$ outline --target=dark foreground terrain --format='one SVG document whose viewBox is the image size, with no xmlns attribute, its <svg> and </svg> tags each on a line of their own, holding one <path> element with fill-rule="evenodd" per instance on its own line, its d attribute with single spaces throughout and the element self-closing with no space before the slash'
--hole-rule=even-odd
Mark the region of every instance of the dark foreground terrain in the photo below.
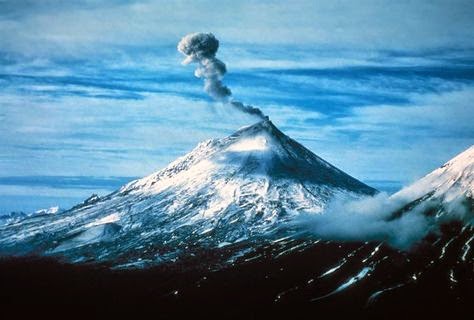
<svg viewBox="0 0 474 320">
<path fill-rule="evenodd" d="M 32 313 L 37 316 L 68 316 L 103 317 L 148 314 L 156 318 L 237 318 L 241 319 L 272 318 L 317 318 L 338 317 L 386 319 L 401 318 L 446 319 L 473 319 L 472 303 L 474 296 L 474 269 L 472 253 L 465 243 L 472 237 L 472 230 L 455 226 L 446 230 L 441 238 L 428 239 L 411 252 L 401 252 L 377 243 L 342 243 L 314 241 L 310 244 L 299 241 L 286 242 L 284 247 L 292 250 L 280 250 L 281 243 L 274 243 L 241 257 L 239 262 L 219 270 L 215 264 L 203 264 L 202 261 L 212 261 L 214 256 L 222 253 L 203 251 L 180 261 L 147 270 L 111 270 L 106 266 L 72 265 L 45 258 L 15 258 L 3 259 L 0 264 L 0 308 L 3 314 L 12 316 Z"/>
</svg>

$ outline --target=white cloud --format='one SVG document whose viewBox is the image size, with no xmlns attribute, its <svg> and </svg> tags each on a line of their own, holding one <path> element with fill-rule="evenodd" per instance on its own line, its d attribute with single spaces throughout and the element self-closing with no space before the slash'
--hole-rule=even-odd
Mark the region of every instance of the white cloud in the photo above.
<svg viewBox="0 0 474 320">
<path fill-rule="evenodd" d="M 296 223 L 310 232 L 323 239 L 329 240 L 358 241 L 378 241 L 385 242 L 392 246 L 405 250 L 422 239 L 429 233 L 436 230 L 433 218 L 427 217 L 420 208 L 411 211 L 399 217 L 392 219 L 394 213 L 405 204 L 389 198 L 386 194 L 381 193 L 373 197 L 368 197 L 354 200 L 350 200 L 342 198 L 333 199 L 322 214 L 304 214 L 298 217 Z"/>
<path fill-rule="evenodd" d="M 376 105 L 353 108 L 352 114 L 334 120 L 319 127 L 309 124 L 302 124 L 288 133 L 308 146 L 327 160 L 359 178 L 370 179 L 397 179 L 407 183 L 420 177 L 439 166 L 474 143 L 474 126 L 472 121 L 474 93 L 474 87 L 466 87 L 460 90 L 447 92 L 439 94 L 409 95 L 411 102 L 406 105 Z"/>
<path fill-rule="evenodd" d="M 191 149 L 199 142 L 210 137 L 223 136 L 254 119 L 215 104 L 164 94 L 147 94 L 144 100 L 125 100 L 103 99 L 75 96 L 61 96 L 56 98 L 45 96 L 33 97 L 2 93 L 0 97 L 2 104 L 1 108 L 3 117 L 0 134 L 3 138 L 0 151 L 0 171 L 26 175 L 55 175 L 138 176 L 150 173 L 163 166 Z"/>
<path fill-rule="evenodd" d="M 126 45 L 138 45 L 173 44 L 186 33 L 200 31 L 212 31 L 225 42 L 243 43 L 304 44 L 310 45 L 367 49 L 381 48 L 410 49 L 449 47 L 474 47 L 471 32 L 473 27 L 472 16 L 474 9 L 473 1 L 374 1 L 370 0 L 353 2 L 316 1 L 278 1 L 264 2 L 255 0 L 241 1 L 169 1 L 165 0 L 140 2 L 69 2 L 49 1 L 33 4 L 28 2 L 11 0 L 0 4 L 5 13 L 0 16 L 0 44 L 3 49 L 33 55 L 41 53 L 78 55 L 82 52 L 94 52 L 106 50 L 109 46 Z"/>
</svg>

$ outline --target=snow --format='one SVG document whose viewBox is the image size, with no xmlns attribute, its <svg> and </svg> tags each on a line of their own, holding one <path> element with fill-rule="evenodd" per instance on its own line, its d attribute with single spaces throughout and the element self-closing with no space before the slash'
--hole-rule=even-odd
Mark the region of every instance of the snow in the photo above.
<svg viewBox="0 0 474 320">
<path fill-rule="evenodd" d="M 404 286 L 405 284 L 401 283 L 403 284 L 397 284 L 393 286 L 377 291 L 370 296 L 369 296 L 368 300 L 368 304 L 371 304 L 375 302 L 382 294 L 395 290 Z"/>
<path fill-rule="evenodd" d="M 375 247 L 373 251 L 369 254 L 370 255 L 361 261 L 364 263 L 365 263 L 375 255 L 376 255 L 383 243 L 381 243 Z"/>
<path fill-rule="evenodd" d="M 238 152 L 259 151 L 263 151 L 267 149 L 268 147 L 268 140 L 263 136 L 255 136 L 255 137 L 248 139 L 244 139 L 238 142 L 231 145 L 227 150 L 230 151 Z"/>
<path fill-rule="evenodd" d="M 327 276 L 333 273 L 342 267 L 347 261 L 346 259 L 343 259 L 341 263 L 330 269 L 325 272 L 318 277 L 318 278 L 322 278 Z"/>
<path fill-rule="evenodd" d="M 89 228 L 91 227 L 100 225 L 110 223 L 116 222 L 120 220 L 118 213 L 113 213 L 90 223 L 86 225 L 85 224 L 85 228 Z"/>
<path fill-rule="evenodd" d="M 189 153 L 172 162 L 165 168 L 146 177 L 130 182 L 116 192 L 65 212 L 59 216 L 45 215 L 18 225 L 4 228 L 0 234 L 0 253 L 5 250 L 28 254 L 39 247 L 49 254 L 58 254 L 71 261 L 79 261 L 95 256 L 97 260 L 113 262 L 120 257 L 127 257 L 127 261 L 116 262 L 122 265 L 135 265 L 139 258 L 151 264 L 159 263 L 166 259 L 174 259 L 189 246 L 217 247 L 260 238 L 265 235 L 269 237 L 280 225 L 292 219 L 301 212 L 320 213 L 334 196 L 358 197 L 368 194 L 372 194 L 375 190 L 342 172 L 279 131 L 268 119 L 244 128 L 225 138 L 204 141 Z M 166 256 L 143 248 L 155 247 L 158 251 L 162 245 L 167 252 Z"/>
<path fill-rule="evenodd" d="M 474 146 L 471 147 L 446 163 L 442 166 L 411 185 L 394 194 L 391 199 L 400 200 L 407 202 L 413 201 L 433 192 L 433 197 L 442 197 L 444 202 L 452 202 L 456 200 L 461 196 L 467 195 L 472 197 L 474 194 Z"/>
<path fill-rule="evenodd" d="M 346 281 L 346 282 L 339 286 L 333 293 L 337 293 L 342 291 L 346 289 L 350 286 L 361 280 L 367 276 L 372 269 L 371 267 L 364 267 L 356 276 L 352 277 Z"/>
<path fill-rule="evenodd" d="M 118 226 L 112 223 L 104 223 L 100 224 L 91 226 L 87 229 L 71 239 L 67 240 L 52 250 L 53 253 L 56 253 L 72 249 L 79 248 L 86 245 L 92 244 L 103 241 L 111 241 L 114 237 L 114 235 L 118 232 L 119 228 Z"/>
<path fill-rule="evenodd" d="M 471 242 L 473 242 L 474 240 L 474 236 L 471 236 L 463 246 L 462 249 L 463 252 L 461 258 L 462 261 L 466 261 L 467 259 L 467 257 L 471 248 Z"/>
<path fill-rule="evenodd" d="M 42 209 L 35 211 L 35 214 L 56 214 L 60 212 L 61 210 L 59 206 L 54 206 L 47 209 Z"/>
<path fill-rule="evenodd" d="M 345 290 L 356 283 L 368 276 L 373 269 L 372 267 L 365 267 L 360 270 L 358 274 L 348 279 L 342 284 L 337 288 L 329 293 L 323 296 L 315 298 L 311 300 L 312 302 L 327 298 Z"/>
</svg>

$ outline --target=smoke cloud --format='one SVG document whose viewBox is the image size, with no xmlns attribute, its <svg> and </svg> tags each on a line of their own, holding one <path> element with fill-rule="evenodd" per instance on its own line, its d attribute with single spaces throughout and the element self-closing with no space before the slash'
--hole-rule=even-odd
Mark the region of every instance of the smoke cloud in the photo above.
<svg viewBox="0 0 474 320">
<path fill-rule="evenodd" d="M 328 206 L 323 214 L 301 214 L 296 222 L 297 225 L 323 239 L 345 241 L 383 241 L 394 247 L 404 250 L 409 248 L 416 243 L 420 241 L 431 232 L 437 232 L 438 225 L 433 217 L 426 216 L 423 212 L 427 208 L 419 207 L 396 218 L 392 214 L 404 205 L 382 193 L 375 196 L 354 200 L 334 199 Z"/>
<path fill-rule="evenodd" d="M 177 47 L 178 51 L 186 56 L 182 63 L 185 65 L 192 63 L 197 63 L 198 67 L 195 71 L 195 76 L 204 80 L 204 90 L 214 99 L 220 101 L 248 114 L 254 115 L 263 119 L 266 117 L 261 110 L 252 106 L 244 104 L 238 101 L 231 100 L 232 93 L 230 89 L 222 83 L 222 79 L 227 71 L 225 63 L 215 57 L 219 47 L 219 40 L 211 33 L 191 33 L 182 38 Z"/>
</svg>

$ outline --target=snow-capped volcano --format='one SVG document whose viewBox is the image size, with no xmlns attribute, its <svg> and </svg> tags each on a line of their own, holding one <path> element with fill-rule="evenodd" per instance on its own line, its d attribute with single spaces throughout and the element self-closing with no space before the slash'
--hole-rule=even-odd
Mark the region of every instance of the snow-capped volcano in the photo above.
<svg viewBox="0 0 474 320">
<path fill-rule="evenodd" d="M 304 209 L 315 212 L 320 212 L 329 198 L 339 193 L 373 194 L 375 190 L 348 175 L 331 165 L 279 131 L 268 119 L 254 125 L 243 128 L 227 138 L 206 141 L 198 145 L 192 152 L 177 160 L 161 171 L 131 183 L 120 189 L 119 194 L 132 194 L 149 195 L 162 194 L 173 190 L 173 204 L 168 210 L 172 212 L 189 207 L 193 201 L 192 207 L 196 209 L 196 202 L 202 203 L 199 211 L 205 218 L 221 212 L 233 204 L 240 208 L 250 208 L 266 217 L 271 216 L 275 208 L 275 202 L 286 211 Z"/>
<path fill-rule="evenodd" d="M 228 137 L 203 142 L 187 155 L 178 159 L 165 168 L 147 177 L 131 182 L 108 196 L 75 207 L 59 216 L 35 217 L 1 230 L 0 240 L 1 252 L 9 254 L 35 253 L 62 256 L 71 261 L 107 261 L 114 264 L 141 263 L 153 264 L 177 256 L 184 250 L 194 247 L 219 247 L 245 240 L 255 239 L 271 232 L 279 223 L 290 219 L 301 211 L 319 213 L 333 196 L 356 197 L 377 192 L 331 165 L 282 133 L 268 119 L 254 125 L 245 127 Z"/>
<path fill-rule="evenodd" d="M 454 211 L 460 214 L 460 205 L 464 204 L 468 206 L 473 202 L 474 196 L 474 146 L 472 146 L 426 176 L 407 187 L 394 194 L 391 199 L 402 202 L 400 203 L 428 204 L 432 207 L 441 205 L 442 209 L 437 214 Z M 467 208 L 468 211 L 472 211 L 472 208 Z"/>
</svg>

